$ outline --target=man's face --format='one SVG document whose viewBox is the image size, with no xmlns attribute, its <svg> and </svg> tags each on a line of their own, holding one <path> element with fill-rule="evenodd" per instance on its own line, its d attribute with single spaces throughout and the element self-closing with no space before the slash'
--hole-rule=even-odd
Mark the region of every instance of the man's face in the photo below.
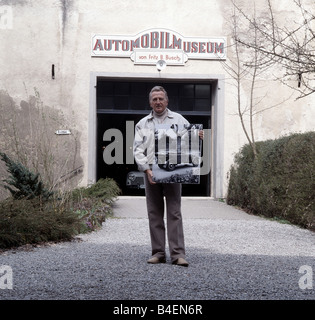
<svg viewBox="0 0 315 320">
<path fill-rule="evenodd" d="M 151 108 L 158 114 L 160 114 L 164 112 L 168 105 L 168 101 L 166 97 L 165 98 L 165 93 L 161 91 L 153 91 L 151 95 L 150 104 Z"/>
</svg>

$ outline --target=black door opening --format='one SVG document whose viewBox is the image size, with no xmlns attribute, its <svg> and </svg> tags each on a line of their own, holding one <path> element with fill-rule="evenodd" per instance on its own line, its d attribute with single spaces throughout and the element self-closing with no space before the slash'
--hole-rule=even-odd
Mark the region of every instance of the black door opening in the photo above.
<svg viewBox="0 0 315 320">
<path fill-rule="evenodd" d="M 191 123 L 201 123 L 205 129 L 211 129 L 211 123 L 210 119 L 211 111 L 211 85 L 209 82 L 205 83 L 169 82 L 162 83 L 133 81 L 134 82 L 125 82 L 99 79 L 97 83 L 97 148 L 96 152 L 97 156 L 97 179 L 108 177 L 113 178 L 118 184 L 122 191 L 122 195 L 144 195 L 144 190 L 142 187 L 138 188 L 131 188 L 127 183 L 127 177 L 130 172 L 137 172 L 137 166 L 134 161 L 132 164 L 124 162 L 121 164 L 114 163 L 110 165 L 106 164 L 103 158 L 103 151 L 106 146 L 112 143 L 112 141 L 103 141 L 103 136 L 105 131 L 112 128 L 119 129 L 122 134 L 123 140 L 124 159 L 126 159 L 125 155 L 126 149 L 132 146 L 126 146 L 126 122 L 135 124 L 142 118 L 149 113 L 151 109 L 148 102 L 148 94 L 152 87 L 156 85 L 161 85 L 167 90 L 169 97 L 169 108 L 173 111 L 179 112 Z M 200 177 L 200 184 L 194 185 L 183 185 L 183 196 L 210 196 L 210 173 Z"/>
</svg>

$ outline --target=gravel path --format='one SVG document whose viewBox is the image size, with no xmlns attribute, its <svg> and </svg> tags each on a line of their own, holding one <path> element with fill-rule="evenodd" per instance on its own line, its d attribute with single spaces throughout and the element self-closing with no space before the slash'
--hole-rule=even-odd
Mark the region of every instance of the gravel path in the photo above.
<svg viewBox="0 0 315 320">
<path fill-rule="evenodd" d="M 12 269 L 13 279 L 13 289 L 0 289 L 0 299 L 7 300 L 23 299 L 48 300 L 62 299 L 105 300 L 174 300 L 243 299 L 247 300 L 288 299 L 315 299 L 315 284 L 311 282 L 312 288 L 303 290 L 299 286 L 299 281 L 303 274 L 299 273 L 300 266 L 310 266 L 313 271 L 313 281 L 315 282 L 315 233 L 289 225 L 258 218 L 248 219 L 243 213 L 236 219 L 232 217 L 201 218 L 186 216 L 184 224 L 187 259 L 191 265 L 187 268 L 171 265 L 169 258 L 166 264 L 150 265 L 145 262 L 150 256 L 150 247 L 148 227 L 148 220 L 144 217 L 121 217 L 108 219 L 100 231 L 80 236 L 80 240 L 38 247 L 31 250 L 11 250 L 0 254 L 0 266 L 7 265 Z M 220 208 L 230 210 L 223 203 Z"/>
</svg>

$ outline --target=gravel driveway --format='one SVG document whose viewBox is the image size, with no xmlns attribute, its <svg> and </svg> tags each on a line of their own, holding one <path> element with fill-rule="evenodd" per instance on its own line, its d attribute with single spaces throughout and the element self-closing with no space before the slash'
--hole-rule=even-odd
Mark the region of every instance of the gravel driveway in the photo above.
<svg viewBox="0 0 315 320">
<path fill-rule="evenodd" d="M 0 299 L 7 300 L 43 300 L 80 300 L 185 300 L 234 299 L 238 300 L 301 299 L 315 299 L 315 253 L 315 233 L 289 225 L 252 216 L 219 202 L 209 199 L 183 199 L 184 228 L 186 247 L 186 257 L 190 264 L 188 268 L 171 265 L 169 257 L 166 264 L 150 265 L 145 262 L 150 256 L 150 245 L 148 223 L 145 213 L 145 204 L 142 198 L 120 198 L 114 206 L 115 218 L 107 219 L 100 231 L 86 235 L 82 235 L 75 241 L 48 245 L 27 250 L 11 250 L 0 254 L 0 266 L 8 266 L 12 271 L 12 289 L 0 289 Z M 304 289 L 300 287 L 302 276 L 308 276 L 308 288 Z M 298 273 L 306 266 L 314 276 L 309 278 L 310 273 Z M 0 274 L 0 288 L 4 276 L 9 273 Z"/>
</svg>

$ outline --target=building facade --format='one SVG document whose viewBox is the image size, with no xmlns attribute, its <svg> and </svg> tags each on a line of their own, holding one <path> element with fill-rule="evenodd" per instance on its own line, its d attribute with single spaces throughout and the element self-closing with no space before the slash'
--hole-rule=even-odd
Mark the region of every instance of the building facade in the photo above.
<svg viewBox="0 0 315 320">
<path fill-rule="evenodd" d="M 61 184 L 65 181 L 86 185 L 105 177 L 112 177 L 118 181 L 125 194 L 141 194 L 142 190 L 132 190 L 125 184 L 129 173 L 137 171 L 131 153 L 134 124 L 150 111 L 147 92 L 155 85 L 162 85 L 168 90 L 170 100 L 169 108 L 182 114 L 192 123 L 201 123 L 211 134 L 207 143 L 210 171 L 203 176 L 199 186 L 183 188 L 184 195 L 222 198 L 226 196 L 229 169 L 238 150 L 247 142 L 238 113 L 238 95 L 236 82 L 229 71 L 237 61 L 231 38 L 233 7 L 231 0 L 170 1 L 82 0 L 1 0 L 0 5 L 0 61 L 1 65 L 0 86 L 2 132 L 1 148 L 13 155 L 17 155 L 40 170 L 48 170 L 54 185 Z M 315 130 L 314 120 L 315 114 L 312 96 L 297 100 L 295 91 L 272 78 L 273 70 L 269 70 L 257 80 L 257 96 L 260 106 L 253 118 L 255 137 L 256 141 L 276 138 L 285 134 Z M 282 12 L 281 19 L 284 24 L 296 15 L 297 8 L 286 1 L 274 1 L 275 12 Z M 239 87 L 244 110 L 245 125 L 249 124 L 246 112 L 247 104 L 250 99 L 251 82 L 245 79 Z M 121 150 L 123 160 L 109 164 L 104 161 L 104 150 L 117 142 L 117 147 L 113 152 L 113 159 Z M 262 15 L 268 10 L 265 0 L 259 0 L 256 7 L 257 12 Z M 243 7 L 252 8 L 252 1 L 243 1 Z M 34 151 L 33 141 L 40 151 Z"/>
</svg>

